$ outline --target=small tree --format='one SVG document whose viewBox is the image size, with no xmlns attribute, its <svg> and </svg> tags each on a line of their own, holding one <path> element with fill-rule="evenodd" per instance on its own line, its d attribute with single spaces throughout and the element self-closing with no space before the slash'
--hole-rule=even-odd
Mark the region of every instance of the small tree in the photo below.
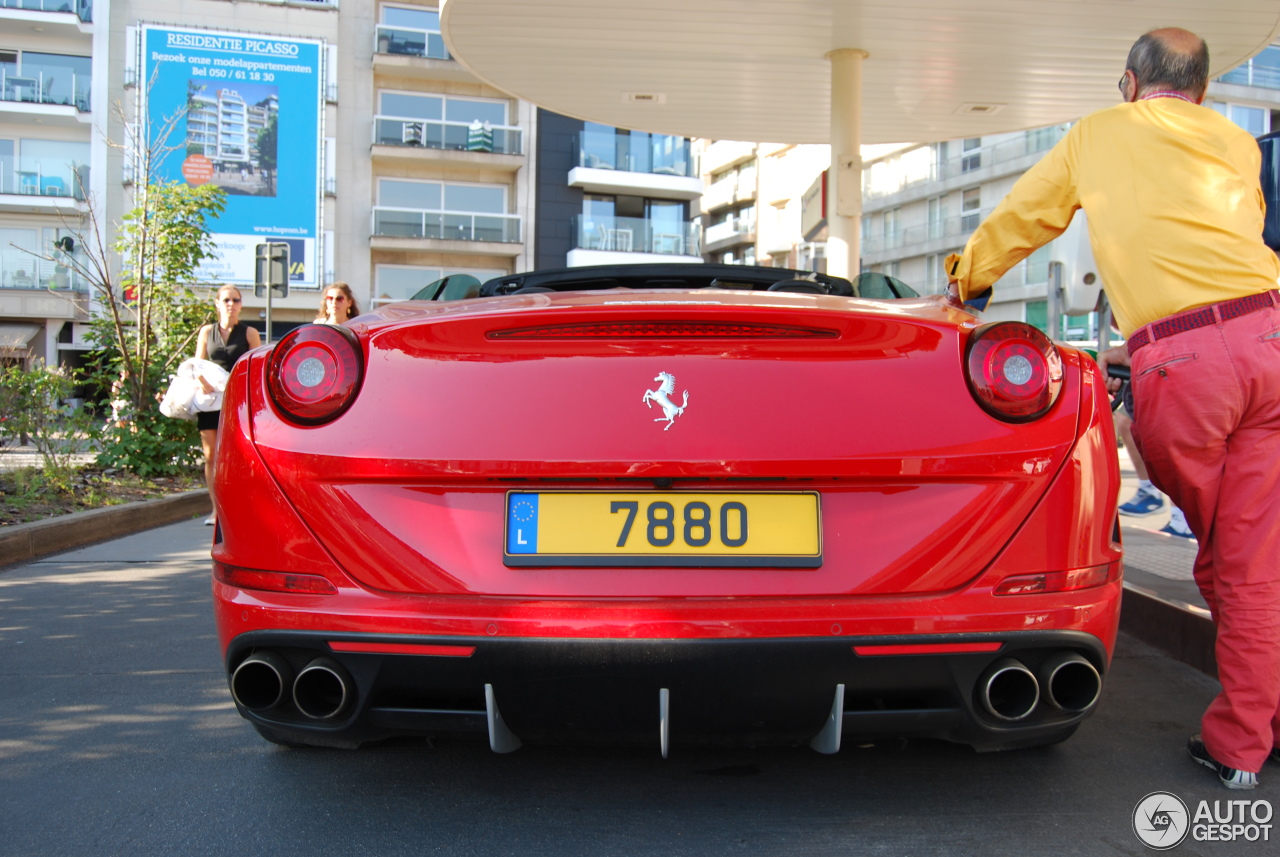
<svg viewBox="0 0 1280 857">
<path fill-rule="evenodd" d="M 158 178 L 158 168 L 168 154 L 185 147 L 185 140 L 175 145 L 167 143 L 185 119 L 186 109 L 152 126 L 144 120 L 136 132 L 118 103 L 115 110 L 132 138 L 123 145 L 136 177 L 133 209 L 124 216 L 113 241 L 89 188 L 80 188 L 86 204 L 83 223 L 74 232 L 82 253 L 61 255 L 56 259 L 89 283 L 97 308 L 89 335 L 97 350 L 100 388 L 109 390 L 117 379 L 122 382 L 119 396 L 129 401 L 131 418 L 125 426 L 107 425 L 98 463 L 125 468 L 144 476 L 175 471 L 194 465 L 200 453 L 195 425 L 161 416 L 156 402 L 165 387 L 169 373 L 182 358 L 193 355 L 197 330 L 214 315 L 206 286 L 198 285 L 195 275 L 201 263 L 216 251 L 207 224 L 225 209 L 225 191 L 213 184 L 194 186 Z"/>
<path fill-rule="evenodd" d="M 140 203 L 125 216 L 116 248 L 127 267 L 108 296 L 101 283 L 95 283 L 103 309 L 92 322 L 91 336 L 100 353 L 104 383 L 115 378 L 123 379 L 123 395 L 131 405 L 132 420 L 123 426 L 107 426 L 99 461 L 106 466 L 119 466 L 143 475 L 171 472 L 197 463 L 198 438 L 193 424 L 160 416 L 155 399 L 165 388 L 169 374 L 179 361 L 193 354 L 197 331 L 212 317 L 207 288 L 193 288 L 197 267 L 215 250 L 205 222 L 222 210 L 225 193 L 215 185 L 192 187 L 180 182 L 156 182 L 143 189 Z"/>
</svg>

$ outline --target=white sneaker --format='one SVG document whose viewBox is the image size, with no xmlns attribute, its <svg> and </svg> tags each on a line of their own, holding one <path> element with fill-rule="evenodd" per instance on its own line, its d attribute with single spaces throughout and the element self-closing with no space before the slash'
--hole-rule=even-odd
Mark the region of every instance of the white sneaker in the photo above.
<svg viewBox="0 0 1280 857">
<path fill-rule="evenodd" d="M 204 520 L 204 525 L 208 526 L 212 526 L 216 524 L 216 514 L 212 514 Z"/>
</svg>

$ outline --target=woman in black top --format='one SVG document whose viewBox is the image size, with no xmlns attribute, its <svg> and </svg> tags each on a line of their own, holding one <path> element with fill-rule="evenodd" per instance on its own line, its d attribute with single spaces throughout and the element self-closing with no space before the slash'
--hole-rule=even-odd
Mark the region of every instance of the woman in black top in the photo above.
<svg viewBox="0 0 1280 857">
<path fill-rule="evenodd" d="M 224 285 L 217 292 L 216 302 L 219 318 L 218 323 L 206 325 L 199 330 L 196 357 L 214 362 L 229 372 L 238 358 L 261 344 L 260 332 L 239 320 L 242 304 L 241 292 L 234 286 Z M 205 473 L 212 504 L 215 500 L 212 473 L 220 411 L 198 412 L 197 419 L 205 461 Z M 213 513 L 204 522 L 211 526 L 216 521 L 216 502 Z"/>
</svg>

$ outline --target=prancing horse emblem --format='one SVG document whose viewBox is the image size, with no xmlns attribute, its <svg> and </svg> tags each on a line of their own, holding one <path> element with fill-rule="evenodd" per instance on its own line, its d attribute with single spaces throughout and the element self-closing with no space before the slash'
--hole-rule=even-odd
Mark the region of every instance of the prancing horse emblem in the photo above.
<svg viewBox="0 0 1280 857">
<path fill-rule="evenodd" d="M 656 401 L 662 408 L 664 416 L 653 420 L 656 422 L 667 421 L 664 431 L 669 429 L 673 424 L 676 416 L 682 415 L 688 403 L 688 391 L 684 391 L 684 402 L 678 406 L 669 398 L 675 392 L 675 377 L 667 372 L 661 372 L 653 379 L 659 383 L 658 390 L 646 390 L 642 400 L 648 407 L 652 408 L 652 402 Z"/>
</svg>

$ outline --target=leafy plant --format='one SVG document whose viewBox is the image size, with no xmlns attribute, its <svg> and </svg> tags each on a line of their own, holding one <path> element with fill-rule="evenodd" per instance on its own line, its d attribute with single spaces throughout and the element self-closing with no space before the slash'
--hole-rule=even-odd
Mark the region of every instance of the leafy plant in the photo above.
<svg viewBox="0 0 1280 857">
<path fill-rule="evenodd" d="M 27 436 L 42 458 L 44 478 L 59 486 L 68 486 L 74 458 L 88 447 L 92 440 L 95 421 L 86 411 L 63 405 L 74 393 L 77 381 L 61 368 L 49 368 L 39 361 L 32 367 L 7 366 L 0 369 L 0 412 L 5 414 L 5 433 L 19 436 Z"/>
</svg>

